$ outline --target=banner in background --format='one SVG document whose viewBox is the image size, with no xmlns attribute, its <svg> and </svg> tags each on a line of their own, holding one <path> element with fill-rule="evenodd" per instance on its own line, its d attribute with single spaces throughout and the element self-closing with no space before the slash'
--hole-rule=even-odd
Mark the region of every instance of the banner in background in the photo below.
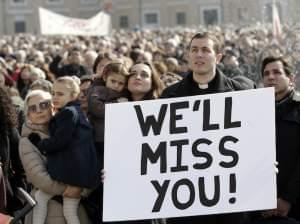
<svg viewBox="0 0 300 224">
<path fill-rule="evenodd" d="M 102 11 L 97 14 L 89 19 L 85 19 L 73 18 L 61 15 L 48 10 L 43 8 L 39 8 L 40 27 L 40 31 L 42 35 L 72 35 L 95 36 L 104 36 L 110 33 L 111 20 L 110 15 Z"/>
</svg>

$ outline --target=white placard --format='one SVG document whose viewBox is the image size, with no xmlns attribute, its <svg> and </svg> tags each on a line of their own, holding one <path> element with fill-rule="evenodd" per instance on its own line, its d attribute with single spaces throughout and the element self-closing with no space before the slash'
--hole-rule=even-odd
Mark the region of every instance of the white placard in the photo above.
<svg viewBox="0 0 300 224">
<path fill-rule="evenodd" d="M 105 164 L 106 178 L 104 182 L 104 198 L 103 221 L 133 220 L 201 215 L 269 209 L 276 207 L 275 138 L 275 101 L 273 88 L 258 89 L 198 96 L 113 104 L 106 105 L 105 136 Z"/>
<path fill-rule="evenodd" d="M 73 18 L 61 15 L 48 10 L 43 8 L 39 8 L 40 30 L 41 34 L 46 35 L 72 35 L 95 36 L 104 36 L 110 34 L 111 20 L 110 15 L 102 11 L 97 14 L 89 19 L 85 19 Z"/>
</svg>

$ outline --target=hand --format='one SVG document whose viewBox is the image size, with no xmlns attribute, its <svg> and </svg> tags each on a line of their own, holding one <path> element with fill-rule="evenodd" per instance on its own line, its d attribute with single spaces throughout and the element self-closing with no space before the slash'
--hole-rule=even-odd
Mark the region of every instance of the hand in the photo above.
<svg viewBox="0 0 300 224">
<path fill-rule="evenodd" d="M 38 144 L 41 140 L 40 136 L 36 133 L 31 133 L 28 137 L 28 138 L 32 144 L 36 146 L 38 149 Z"/>
<path fill-rule="evenodd" d="M 121 103 L 122 102 L 128 102 L 128 99 L 124 97 L 121 97 L 117 99 L 117 102 Z"/>
<path fill-rule="evenodd" d="M 286 217 L 288 214 L 291 208 L 291 204 L 287 201 L 283 199 L 279 198 L 278 197 L 277 204 L 278 216 Z"/>
<path fill-rule="evenodd" d="M 3 214 L 0 214 L 0 223 L 7 224 L 9 224 L 13 218 L 11 216 Z"/>
<path fill-rule="evenodd" d="M 70 186 L 68 185 L 63 193 L 64 198 L 65 197 L 72 198 L 80 198 L 81 196 L 82 188 L 74 186 Z"/>
<path fill-rule="evenodd" d="M 267 210 L 262 212 L 262 217 L 265 218 L 269 218 L 275 216 L 279 215 L 278 214 L 278 213 L 277 209 L 270 209 L 272 210 Z"/>
</svg>

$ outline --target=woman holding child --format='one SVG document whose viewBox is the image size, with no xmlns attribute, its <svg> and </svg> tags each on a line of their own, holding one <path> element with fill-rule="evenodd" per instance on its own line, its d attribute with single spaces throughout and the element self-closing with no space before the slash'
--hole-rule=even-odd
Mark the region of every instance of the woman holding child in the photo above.
<svg viewBox="0 0 300 224">
<path fill-rule="evenodd" d="M 28 138 L 31 133 L 37 133 L 41 139 L 45 139 L 49 137 L 48 124 L 53 115 L 53 110 L 52 97 L 50 93 L 40 90 L 32 90 L 27 96 L 25 100 L 25 111 L 26 121 L 22 130 L 22 137 L 20 141 L 19 151 L 21 160 L 25 170 L 28 182 L 32 184 L 34 188 L 33 195 L 37 188 L 53 196 L 48 204 L 47 216 L 45 222 L 51 224 L 65 224 L 66 222 L 63 214 L 63 210 L 61 202 L 62 198 L 60 196 L 66 193 L 67 186 L 60 182 L 53 180 L 47 171 L 46 160 L 44 156 Z M 87 224 L 91 223 L 88 218 L 82 206 L 80 206 L 78 214 L 81 223 Z M 31 224 L 32 222 L 32 214 L 26 217 L 26 223 Z M 78 197 L 78 195 L 72 195 L 72 193 L 68 192 L 70 197 Z"/>
</svg>

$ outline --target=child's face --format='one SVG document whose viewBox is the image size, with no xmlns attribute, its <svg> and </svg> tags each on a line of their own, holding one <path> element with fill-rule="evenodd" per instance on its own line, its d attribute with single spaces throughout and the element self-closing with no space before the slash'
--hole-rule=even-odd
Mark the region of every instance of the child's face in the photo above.
<svg viewBox="0 0 300 224">
<path fill-rule="evenodd" d="M 76 98 L 72 92 L 71 89 L 65 87 L 67 86 L 63 83 L 59 83 L 57 82 L 55 83 L 54 83 L 52 92 L 53 100 L 53 104 L 55 109 L 59 109 L 62 108 L 68 103 L 75 100 Z"/>
<path fill-rule="evenodd" d="M 105 79 L 106 87 L 110 89 L 114 90 L 118 92 L 121 92 L 124 88 L 126 83 L 126 79 L 125 76 L 115 73 L 110 73 Z"/>
</svg>

